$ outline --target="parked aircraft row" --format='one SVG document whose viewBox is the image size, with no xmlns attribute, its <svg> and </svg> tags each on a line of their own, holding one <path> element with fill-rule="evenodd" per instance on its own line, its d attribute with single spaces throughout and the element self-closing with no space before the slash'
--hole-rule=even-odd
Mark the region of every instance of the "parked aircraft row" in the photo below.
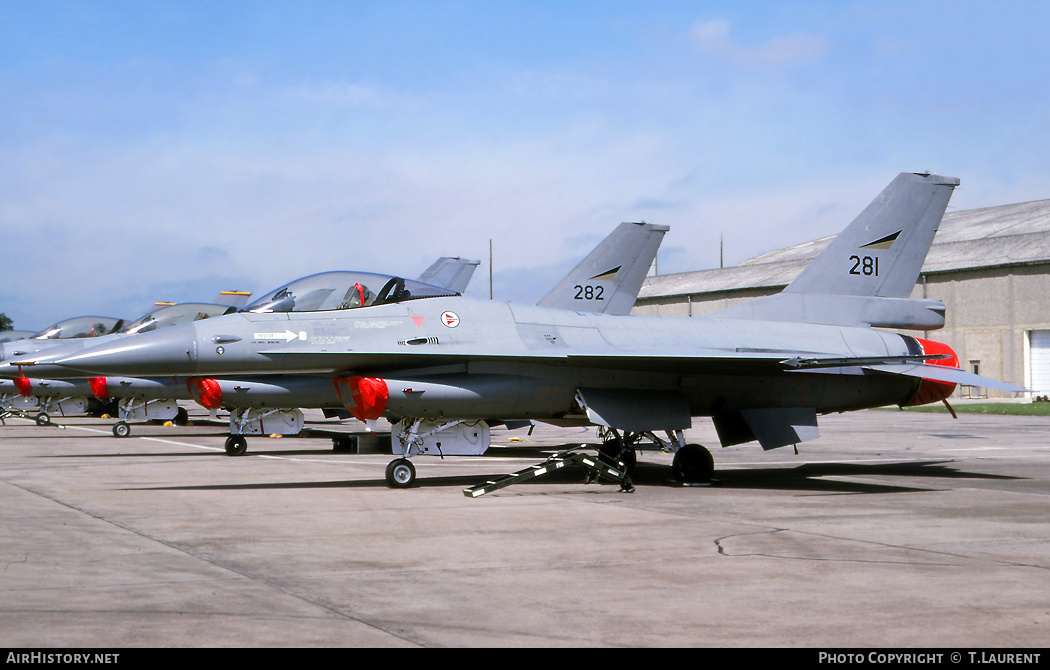
<svg viewBox="0 0 1050 670">
<path fill-rule="evenodd" d="M 646 443 L 674 453 L 673 472 L 683 482 L 708 481 L 714 462 L 705 446 L 685 444 L 684 433 L 695 417 L 711 417 L 723 447 L 756 441 L 766 450 L 816 439 L 818 415 L 894 404 L 907 405 L 946 401 L 957 383 L 1022 392 L 1024 388 L 963 372 L 949 346 L 894 331 L 938 329 L 944 325 L 944 305 L 910 296 L 957 180 L 930 174 L 902 173 L 781 293 L 694 318 L 636 316 L 629 313 L 667 227 L 623 223 L 535 306 L 471 299 L 450 282 L 361 273 L 323 273 L 282 286 L 239 311 L 139 333 L 85 341 L 90 345 L 19 353 L 18 343 L 3 344 L 3 360 L 12 378 L 63 380 L 95 378 L 94 396 L 112 397 L 118 390 L 140 398 L 192 399 L 208 409 L 227 408 L 231 414 L 227 453 L 245 454 L 247 433 L 295 432 L 303 426 L 301 408 L 343 409 L 375 430 L 380 417 L 390 421 L 394 459 L 387 469 L 387 482 L 396 488 L 415 481 L 414 456 L 483 454 L 490 442 L 489 426 L 517 421 L 601 427 L 606 443 L 601 450 L 606 463 L 629 488 L 628 469 Z"/>
</svg>

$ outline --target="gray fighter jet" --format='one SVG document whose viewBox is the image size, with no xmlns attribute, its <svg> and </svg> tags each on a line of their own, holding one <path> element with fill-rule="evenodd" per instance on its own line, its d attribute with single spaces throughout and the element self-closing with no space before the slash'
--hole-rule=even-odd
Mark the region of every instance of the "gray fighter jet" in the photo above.
<svg viewBox="0 0 1050 670">
<path fill-rule="evenodd" d="M 128 324 L 124 319 L 88 316 L 77 317 L 59 322 L 27 338 L 0 345 L 0 377 L 22 377 L 22 360 L 39 359 L 42 351 L 52 357 L 69 355 L 86 347 L 108 342 L 116 338 L 146 332 L 190 321 L 233 312 L 245 305 L 251 293 L 224 291 L 218 295 L 213 303 L 156 303 L 153 310 Z"/>
<path fill-rule="evenodd" d="M 230 436 L 225 444 L 229 455 L 243 455 L 247 448 L 246 435 L 298 434 L 304 426 L 303 408 L 347 411 L 331 375 L 257 375 L 231 378 L 195 377 L 189 379 L 105 377 L 95 379 L 96 386 L 145 402 L 167 386 L 176 385 L 172 397 L 183 398 L 186 391 L 204 408 L 214 411 L 222 407 L 230 412 Z M 644 223 L 622 223 L 540 301 L 551 308 L 623 314 L 630 312 L 667 227 Z M 401 291 L 402 298 L 463 292 L 479 262 L 444 258 L 427 269 L 415 283 L 387 275 L 347 272 L 323 273 L 306 277 L 276 289 L 245 308 L 246 312 L 261 313 L 280 311 L 311 312 L 367 306 L 391 291 Z M 120 437 L 129 434 L 126 424 L 115 424 L 114 433 Z M 424 277 L 440 283 L 435 286 L 423 286 Z M 587 292 L 598 299 L 583 299 Z"/>
<path fill-rule="evenodd" d="M 93 338 L 106 337 L 125 325 L 124 319 L 109 317 L 83 316 L 61 321 L 26 337 L 14 337 L 0 341 L 0 422 L 11 416 L 27 418 L 40 406 L 41 400 L 31 392 L 31 383 L 21 372 L 19 367 L 2 363 L 2 361 L 20 360 L 25 357 L 35 356 L 46 350 L 57 350 L 64 345 L 74 343 L 73 350 L 79 351 L 87 340 L 97 343 Z M 46 412 L 37 412 L 37 422 L 42 426 L 50 421 Z M 86 406 L 86 399 L 84 403 L 76 403 L 77 407 Z"/>
<path fill-rule="evenodd" d="M 14 341 L 23 340 L 31 337 L 36 333 L 33 331 L 23 331 L 9 330 L 0 332 L 0 344 Z"/>
<path fill-rule="evenodd" d="M 247 445 L 244 434 L 298 434 L 303 426 L 302 408 L 343 409 L 348 405 L 340 396 L 341 387 L 333 382 L 331 375 L 257 375 L 231 378 L 194 377 L 187 380 L 187 386 L 197 403 L 210 410 L 221 408 L 229 409 L 231 434 L 226 443 L 227 454 L 238 455 L 246 453 Z M 633 305 L 644 280 L 668 227 L 644 223 L 622 223 L 552 289 L 538 304 L 552 308 L 595 313 L 628 314 Z M 312 291 L 293 285 L 257 302 L 263 306 L 281 303 L 276 296 L 311 295 Z M 383 276 L 361 281 L 371 286 L 396 284 L 404 280 Z M 318 311 L 313 300 L 298 300 L 294 311 Z M 348 308 L 372 304 L 363 298 L 350 301 Z M 375 428 L 375 417 L 362 419 L 371 430 Z M 420 290 L 407 285 L 408 292 L 421 296 Z M 263 311 L 258 307 L 249 306 L 248 311 Z"/>
<path fill-rule="evenodd" d="M 28 339 L 15 342 L 0 348 L 0 360 L 7 360 L 8 364 L 0 364 L 0 421 L 11 416 L 27 418 L 34 412 L 37 425 L 50 425 L 51 413 L 57 412 L 63 415 L 105 411 L 106 398 L 97 396 L 93 385 L 86 380 L 47 379 L 48 366 L 34 365 L 44 357 L 63 357 L 81 350 L 86 346 L 206 318 L 234 312 L 245 305 L 251 294 L 237 291 L 222 291 L 212 303 L 157 303 L 154 309 L 129 324 L 117 319 L 111 328 L 98 317 L 80 317 L 61 322 Z M 185 419 L 186 411 L 172 401 L 155 405 L 153 418 L 181 421 Z M 32 366 L 22 363 L 31 355 L 34 360 Z"/>
<path fill-rule="evenodd" d="M 765 450 L 818 438 L 817 415 L 888 405 L 942 401 L 958 383 L 1023 392 L 1023 388 L 963 372 L 948 346 L 874 327 L 935 329 L 943 324 L 943 304 L 909 297 L 957 180 L 936 175 L 901 173 L 783 293 L 696 318 L 647 317 L 524 306 L 453 296 L 422 297 L 404 292 L 399 282 L 363 308 L 322 312 L 238 313 L 91 348 L 55 363 L 72 369 L 103 374 L 216 376 L 287 373 L 330 375 L 347 409 L 366 422 L 383 416 L 395 421 L 391 438 L 399 457 L 387 467 L 390 486 L 411 486 L 416 474 L 409 458 L 422 454 L 482 453 L 488 445 L 487 419 L 518 419 L 603 427 L 616 456 L 630 460 L 642 436 L 668 435 L 658 445 L 675 453 L 673 471 L 682 482 L 704 481 L 712 477 L 712 456 L 703 446 L 684 444 L 684 432 L 696 416 L 712 417 L 723 447 L 757 440 Z M 582 282 L 574 299 L 590 305 L 603 297 Z"/>
<path fill-rule="evenodd" d="M 14 377 L 9 380 L 0 379 L 0 420 L 12 415 L 27 418 L 29 409 L 37 408 L 36 422 L 41 426 L 50 423 L 49 411 L 56 409 L 65 414 L 100 410 L 100 404 L 116 405 L 115 412 L 120 419 L 113 426 L 114 435 L 121 438 L 130 435 L 130 420 L 170 420 L 181 426 L 188 419 L 187 411 L 176 402 L 193 398 L 187 385 L 176 378 L 133 378 L 49 379 L 49 374 L 61 377 L 68 374 L 68 369 L 49 366 L 47 361 L 68 355 L 84 345 L 74 340 L 65 347 L 51 347 L 42 355 L 38 352 L 31 364 L 24 358 L 13 357 L 10 368 L 0 367 L 0 374 Z M 315 275 L 278 289 L 245 308 L 251 293 L 224 290 L 213 303 L 158 303 L 160 308 L 150 312 L 120 330 L 114 337 L 140 334 L 188 322 L 246 309 L 261 311 L 292 309 L 298 297 L 299 307 L 331 308 L 340 301 L 356 297 L 357 291 L 367 291 L 354 281 L 361 273 L 332 272 Z M 456 257 L 440 257 L 423 274 L 445 283 L 455 291 L 463 291 L 480 262 Z M 15 356 L 25 356 L 27 352 L 17 351 Z M 12 370 L 18 370 L 18 377 L 12 376 Z"/>
</svg>

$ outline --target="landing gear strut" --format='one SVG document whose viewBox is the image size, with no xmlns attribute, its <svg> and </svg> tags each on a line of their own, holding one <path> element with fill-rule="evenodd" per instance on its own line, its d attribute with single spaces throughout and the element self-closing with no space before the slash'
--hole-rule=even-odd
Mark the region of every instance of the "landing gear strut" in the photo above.
<svg viewBox="0 0 1050 670">
<path fill-rule="evenodd" d="M 672 464 L 672 473 L 675 480 L 685 485 L 705 484 L 711 481 L 714 470 L 713 458 L 709 450 L 698 444 L 685 444 L 683 431 L 666 431 L 668 440 L 664 440 L 651 432 L 634 432 L 626 431 L 621 435 L 616 429 L 609 427 L 600 427 L 597 435 L 604 441 L 598 453 L 606 462 L 612 464 L 621 463 L 629 473 L 633 473 L 636 463 L 636 444 L 644 438 L 650 440 L 662 451 L 675 454 Z"/>
<path fill-rule="evenodd" d="M 634 443 L 637 438 L 632 439 L 632 434 L 628 433 L 621 437 L 616 429 L 608 428 L 599 429 L 599 437 L 603 440 L 603 444 L 598 450 L 599 457 L 603 459 L 607 464 L 624 468 L 628 474 L 633 474 L 637 461 L 637 454 Z"/>
</svg>

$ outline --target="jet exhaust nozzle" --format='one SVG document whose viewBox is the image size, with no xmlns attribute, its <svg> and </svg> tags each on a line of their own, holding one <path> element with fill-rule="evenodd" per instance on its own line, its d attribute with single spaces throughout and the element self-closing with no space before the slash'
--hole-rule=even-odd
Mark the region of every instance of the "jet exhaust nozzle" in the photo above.
<svg viewBox="0 0 1050 670">
<path fill-rule="evenodd" d="M 953 383 L 927 379 L 922 379 L 917 390 L 907 402 L 901 404 L 901 406 L 915 406 L 933 403 L 945 400 L 953 394 L 957 385 Z M 948 354 L 948 358 L 929 360 L 923 364 L 927 365 L 937 365 L 959 369 L 959 361 L 957 355 L 951 347 L 943 343 L 917 338 L 913 338 L 921 346 L 923 355 L 939 355 Z"/>
</svg>

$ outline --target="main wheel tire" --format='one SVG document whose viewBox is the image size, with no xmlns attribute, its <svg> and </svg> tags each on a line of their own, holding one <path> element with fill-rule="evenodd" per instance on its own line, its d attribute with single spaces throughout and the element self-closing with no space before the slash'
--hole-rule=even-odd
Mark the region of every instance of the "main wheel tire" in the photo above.
<svg viewBox="0 0 1050 670">
<path fill-rule="evenodd" d="M 675 454 L 672 466 L 673 476 L 680 482 L 692 484 L 709 482 L 713 476 L 714 467 L 712 455 L 706 448 L 698 444 L 687 444 L 679 449 Z"/>
<path fill-rule="evenodd" d="M 402 458 L 393 461 L 389 463 L 386 469 L 386 480 L 388 485 L 392 488 L 408 488 L 413 484 L 416 476 L 414 467 L 410 460 Z"/>
<path fill-rule="evenodd" d="M 240 456 L 245 454 L 247 450 L 247 444 L 246 439 L 242 436 L 236 435 L 238 436 L 229 436 L 225 442 L 225 451 L 228 456 Z"/>
<path fill-rule="evenodd" d="M 184 408 L 179 406 L 175 417 L 173 423 L 178 426 L 186 426 L 189 420 L 188 411 Z"/>
<path fill-rule="evenodd" d="M 120 438 L 129 437 L 131 430 L 129 424 L 123 421 L 118 421 L 120 422 L 115 423 L 112 430 L 114 436 Z"/>
</svg>

